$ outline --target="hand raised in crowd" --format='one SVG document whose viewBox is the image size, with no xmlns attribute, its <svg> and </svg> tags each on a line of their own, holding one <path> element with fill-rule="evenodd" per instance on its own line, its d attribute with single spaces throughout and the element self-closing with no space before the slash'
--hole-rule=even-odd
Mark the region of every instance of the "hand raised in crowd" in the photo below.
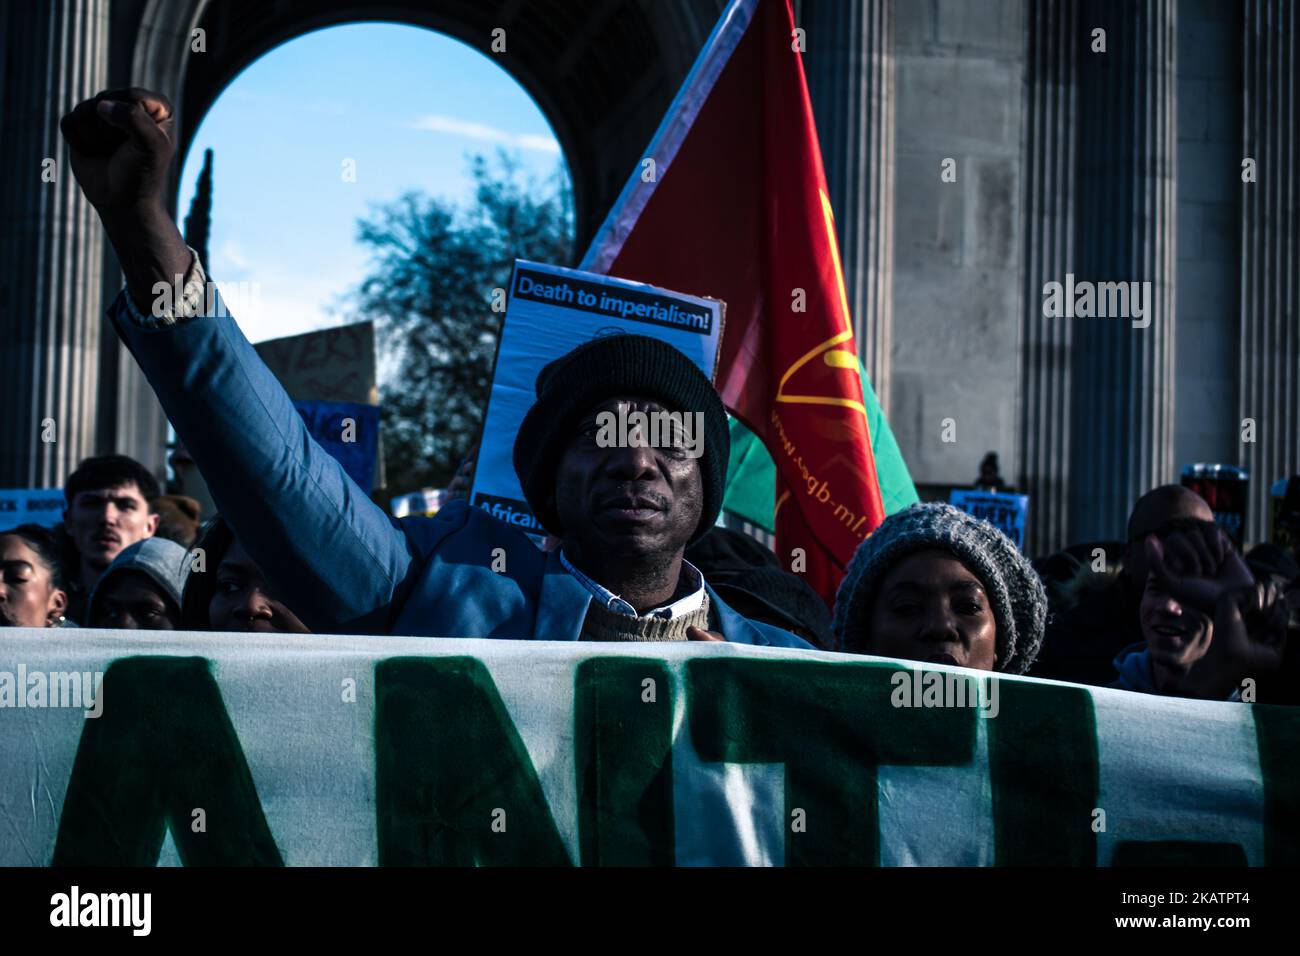
<svg viewBox="0 0 1300 956">
<path fill-rule="evenodd" d="M 1209 699 L 1223 699 L 1241 687 L 1243 680 L 1276 670 L 1281 664 L 1286 638 L 1287 610 L 1275 588 L 1255 581 L 1252 574 L 1221 528 L 1213 525 L 1199 525 L 1167 535 L 1162 541 L 1154 535 L 1147 536 L 1145 547 L 1149 570 L 1167 593 L 1181 603 L 1211 618 L 1214 624 L 1186 648 L 1190 668 L 1177 678 L 1177 693 Z"/>
<path fill-rule="evenodd" d="M 170 164 L 175 153 L 174 112 L 167 97 L 149 90 L 129 88 L 104 91 L 82 102 L 62 118 L 60 128 L 69 146 L 72 170 L 83 193 L 98 212 L 121 263 L 134 302 L 141 307 L 152 301 L 155 282 L 176 283 L 189 269 L 192 258 L 166 208 L 163 198 Z"/>
<path fill-rule="evenodd" d="M 105 216 L 137 210 L 155 204 L 161 206 L 170 162 L 175 151 L 173 109 L 164 95 L 138 88 L 105 91 L 81 103 L 62 118 L 60 128 L 69 145 L 73 172 L 88 200 Z"/>
</svg>

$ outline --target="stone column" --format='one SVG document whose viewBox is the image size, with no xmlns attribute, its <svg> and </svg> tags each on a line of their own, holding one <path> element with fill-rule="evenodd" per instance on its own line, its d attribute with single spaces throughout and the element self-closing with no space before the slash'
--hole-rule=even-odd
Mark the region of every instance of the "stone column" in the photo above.
<svg viewBox="0 0 1300 956">
<path fill-rule="evenodd" d="M 1023 160 L 1024 270 L 1021 387 L 1018 420 L 1021 474 L 1016 485 L 1031 497 L 1025 548 L 1030 555 L 1044 554 L 1069 544 L 1068 527 L 1070 462 L 1071 354 L 1073 319 L 1043 315 L 1043 287 L 1049 281 L 1061 281 L 1075 261 L 1075 209 L 1077 124 L 1076 84 L 1080 41 L 1077 0 L 1047 0 L 1029 3 L 1026 12 L 1026 80 Z"/>
<path fill-rule="evenodd" d="M 1300 121 L 1296 99 L 1300 86 L 1300 18 L 1293 0 L 1246 0 L 1243 9 L 1243 159 L 1254 159 L 1255 182 L 1241 183 L 1241 314 L 1239 418 L 1255 421 L 1255 442 L 1241 442 L 1241 465 L 1251 470 L 1246 542 L 1266 539 L 1270 512 L 1269 487 L 1275 479 L 1300 472 L 1300 178 Z"/>
<path fill-rule="evenodd" d="M 1124 538 L 1126 516 L 1137 498 L 1150 488 L 1176 479 L 1173 458 L 1173 404 L 1175 213 L 1175 0 L 1081 0 L 1079 21 L 1078 158 L 1075 282 L 1150 282 L 1144 329 L 1125 318 L 1073 318 L 1073 394 L 1069 469 L 1070 536 L 1075 542 Z M 1094 29 L 1105 29 L 1105 53 L 1091 51 Z"/>
<path fill-rule="evenodd" d="M 58 128 L 59 117 L 76 103 L 106 86 L 109 0 L 51 0 L 45 3 L 4 4 L 5 109 L 0 115 L 0 338 L 0 408 L 5 409 L 4 453 L 0 457 L 0 487 L 58 486 L 94 445 L 97 409 L 98 348 L 103 327 L 101 287 L 102 230 L 95 213 L 78 190 Z"/>
<path fill-rule="evenodd" d="M 893 0 L 802 0 L 798 24 L 806 31 L 805 67 L 836 224 L 847 293 L 860 357 L 883 408 L 888 412 L 891 329 L 893 309 L 894 127 Z"/>
</svg>

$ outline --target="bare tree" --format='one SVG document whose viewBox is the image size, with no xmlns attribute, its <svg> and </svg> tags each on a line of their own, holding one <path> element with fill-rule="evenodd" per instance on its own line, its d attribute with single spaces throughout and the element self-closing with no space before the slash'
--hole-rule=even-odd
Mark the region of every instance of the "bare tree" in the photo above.
<svg viewBox="0 0 1300 956">
<path fill-rule="evenodd" d="M 568 266 L 574 253 L 572 195 L 567 174 L 561 167 L 543 182 L 523 176 L 518 161 L 501 152 L 493 163 L 478 155 L 470 160 L 475 186 L 473 200 L 459 204 L 410 192 L 359 222 L 359 239 L 372 251 L 372 268 L 355 293 L 358 318 L 375 320 L 384 363 L 398 371 L 381 385 L 382 429 L 389 492 L 396 494 L 426 486 L 445 486 L 468 447 L 475 441 L 485 407 L 503 313 L 492 310 L 493 289 L 506 289 L 516 257 Z"/>
</svg>

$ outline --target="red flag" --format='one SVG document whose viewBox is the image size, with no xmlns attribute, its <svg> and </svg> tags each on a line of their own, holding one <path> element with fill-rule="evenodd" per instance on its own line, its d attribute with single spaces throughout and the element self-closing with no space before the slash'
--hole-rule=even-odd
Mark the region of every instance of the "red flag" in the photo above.
<svg viewBox="0 0 1300 956">
<path fill-rule="evenodd" d="M 854 549 L 885 518 L 864 407 L 857 355 L 818 140 L 789 0 L 733 0 L 711 35 L 648 149 L 584 258 L 583 268 L 726 301 L 727 309 L 717 387 L 730 411 L 762 438 L 777 466 L 776 544 L 784 567 L 800 572 L 830 605 Z"/>
</svg>

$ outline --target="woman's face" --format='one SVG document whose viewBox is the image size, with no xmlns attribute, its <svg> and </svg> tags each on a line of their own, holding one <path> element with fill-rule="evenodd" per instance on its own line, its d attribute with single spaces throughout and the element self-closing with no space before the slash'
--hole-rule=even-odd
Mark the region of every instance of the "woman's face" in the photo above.
<svg viewBox="0 0 1300 956">
<path fill-rule="evenodd" d="M 1164 590 L 1153 574 L 1148 576 L 1139 607 L 1140 625 L 1150 653 L 1152 662 L 1177 671 L 1186 671 L 1208 651 L 1212 634 L 1212 621 L 1208 616 L 1190 607 L 1183 606 Z"/>
<path fill-rule="evenodd" d="M 24 539 L 16 535 L 0 535 L 0 626 L 31 627 L 55 627 L 67 606 L 67 597 L 64 591 L 54 587 L 50 572 L 39 556 Z"/>
<path fill-rule="evenodd" d="M 216 588 L 208 606 L 209 626 L 211 630 L 274 633 L 309 633 L 308 628 L 281 602 L 271 596 L 261 572 L 237 541 L 233 541 L 217 569 Z"/>
<path fill-rule="evenodd" d="M 876 593 L 870 614 L 870 627 L 866 647 L 868 654 L 987 670 L 995 669 L 997 629 L 992 607 L 980 581 L 960 560 L 944 550 L 932 549 L 909 554 L 884 576 Z"/>
</svg>

